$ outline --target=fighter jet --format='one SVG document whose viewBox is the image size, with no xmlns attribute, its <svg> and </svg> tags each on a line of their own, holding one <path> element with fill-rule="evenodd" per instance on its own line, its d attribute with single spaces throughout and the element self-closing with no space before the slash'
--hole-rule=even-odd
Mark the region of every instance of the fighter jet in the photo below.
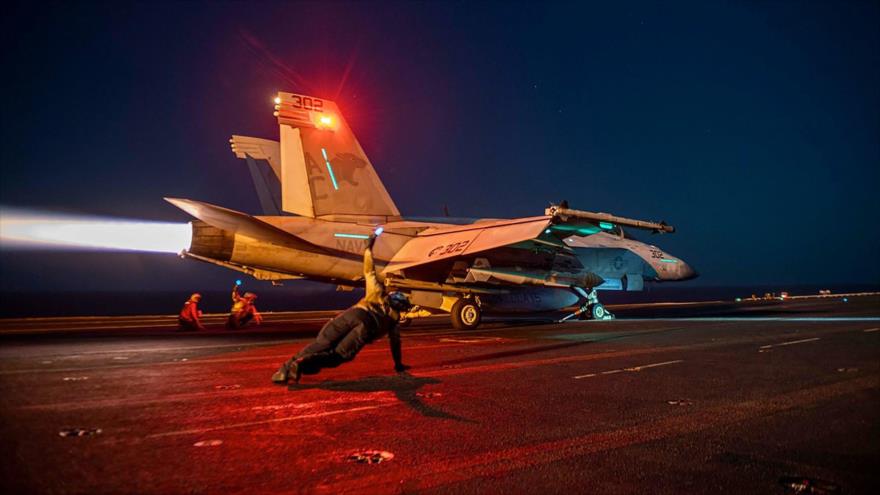
<svg viewBox="0 0 880 495">
<path fill-rule="evenodd" d="M 275 114 L 280 128 L 280 141 L 234 135 L 230 141 L 234 155 L 247 161 L 265 215 L 252 215 L 189 199 L 170 198 L 166 200 L 193 216 L 191 245 L 180 256 L 226 267 L 276 284 L 289 279 L 312 279 L 351 288 L 363 285 L 362 253 L 371 234 L 380 233 L 373 251 L 380 277 L 389 288 L 407 293 L 415 307 L 404 319 L 448 313 L 456 329 L 477 328 L 484 312 L 540 312 L 576 308 L 568 317 L 606 319 L 612 317 L 599 302 L 595 289 L 642 290 L 645 281 L 687 280 L 697 275 L 685 262 L 657 248 L 626 236 L 623 227 L 663 233 L 675 232 L 671 225 L 573 209 L 566 202 L 546 208 L 543 213 L 532 217 L 505 219 L 404 218 L 394 203 L 334 101 L 281 91 L 275 99 Z"/>
</svg>

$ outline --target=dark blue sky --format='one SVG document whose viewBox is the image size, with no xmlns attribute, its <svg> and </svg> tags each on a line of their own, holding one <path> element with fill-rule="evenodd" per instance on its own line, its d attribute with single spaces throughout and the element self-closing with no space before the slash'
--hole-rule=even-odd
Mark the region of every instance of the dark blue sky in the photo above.
<svg viewBox="0 0 880 495">
<path fill-rule="evenodd" d="M 877 2 L 696 2 L 549 3 L 314 3 L 26 4 L 8 9 L 3 17 L 2 167 L 0 205 L 160 220 L 187 220 L 161 197 L 189 197 L 255 213 L 259 207 L 244 164 L 230 153 L 227 141 L 232 133 L 277 138 L 270 98 L 281 89 L 336 99 L 400 209 L 408 215 L 436 215 L 446 203 L 452 215 L 503 217 L 540 214 L 548 203 L 567 198 L 573 207 L 673 223 L 679 233 L 649 239 L 698 268 L 701 285 L 880 283 L 880 200 L 880 9 Z M 233 272 L 159 255 L 2 252 L 0 260 L 4 289 L 225 287 Z"/>
</svg>

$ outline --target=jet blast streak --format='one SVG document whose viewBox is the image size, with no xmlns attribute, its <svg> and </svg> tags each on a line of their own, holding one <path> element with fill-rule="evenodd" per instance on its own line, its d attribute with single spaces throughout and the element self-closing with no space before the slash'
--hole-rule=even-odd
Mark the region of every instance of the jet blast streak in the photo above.
<svg viewBox="0 0 880 495">
<path fill-rule="evenodd" d="M 140 220 L 125 220 L 0 208 L 0 247 L 14 249 L 110 250 L 168 253 L 177 253 L 189 247 L 192 236 L 191 227 L 189 223 L 173 223 L 151 222 Z"/>
<path fill-rule="evenodd" d="M 372 251 L 382 280 L 387 286 L 407 293 L 415 307 L 405 318 L 448 312 L 457 328 L 476 328 L 484 311 L 552 311 L 575 306 L 577 317 L 610 318 L 599 301 L 595 290 L 642 290 L 645 283 L 693 278 L 697 274 L 682 260 L 624 234 L 623 227 L 666 233 L 674 232 L 672 225 L 568 208 L 567 202 L 547 208 L 542 216 L 508 219 L 420 219 L 402 216 L 334 101 L 281 91 L 275 99 L 280 141 L 234 135 L 230 140 L 234 154 L 248 164 L 265 215 L 252 215 L 188 199 L 165 198 L 194 217 L 190 248 L 180 253 L 185 257 L 216 264 L 274 282 L 302 277 L 352 287 L 363 285 L 362 254 L 371 233 L 382 232 Z"/>
</svg>

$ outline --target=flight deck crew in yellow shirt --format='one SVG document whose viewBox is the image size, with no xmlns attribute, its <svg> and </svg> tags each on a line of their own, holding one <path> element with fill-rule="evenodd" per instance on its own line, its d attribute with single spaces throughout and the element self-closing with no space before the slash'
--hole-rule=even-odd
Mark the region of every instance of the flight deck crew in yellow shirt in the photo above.
<svg viewBox="0 0 880 495">
<path fill-rule="evenodd" d="M 315 341 L 282 365 L 272 377 L 272 381 L 278 384 L 285 384 L 291 379 L 298 382 L 302 374 L 316 374 L 323 368 L 336 367 L 353 359 L 364 346 L 385 335 L 389 336 L 392 357 L 395 371 L 402 372 L 410 368 L 402 363 L 400 337 L 399 331 L 397 327 L 401 312 L 408 310 L 411 306 L 406 295 L 400 292 L 386 293 L 385 286 L 377 279 L 372 254 L 372 249 L 377 234 L 372 234 L 364 254 L 364 274 L 366 286 L 365 297 L 356 304 L 324 325 Z"/>
<path fill-rule="evenodd" d="M 233 303 L 230 313 L 225 326 L 230 329 L 242 328 L 252 320 L 258 325 L 262 323 L 262 317 L 256 308 L 254 302 L 257 297 L 253 292 L 246 292 L 242 297 L 238 292 L 238 282 L 233 287 L 231 296 Z"/>
</svg>

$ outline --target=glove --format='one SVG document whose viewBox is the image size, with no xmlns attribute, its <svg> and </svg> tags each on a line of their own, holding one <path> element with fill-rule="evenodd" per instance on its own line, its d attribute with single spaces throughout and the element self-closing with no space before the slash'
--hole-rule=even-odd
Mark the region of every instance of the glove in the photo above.
<svg viewBox="0 0 880 495">
<path fill-rule="evenodd" d="M 407 365 L 400 363 L 397 364 L 396 363 L 394 368 L 397 373 L 402 373 L 407 371 L 408 370 L 412 367 Z"/>
</svg>

